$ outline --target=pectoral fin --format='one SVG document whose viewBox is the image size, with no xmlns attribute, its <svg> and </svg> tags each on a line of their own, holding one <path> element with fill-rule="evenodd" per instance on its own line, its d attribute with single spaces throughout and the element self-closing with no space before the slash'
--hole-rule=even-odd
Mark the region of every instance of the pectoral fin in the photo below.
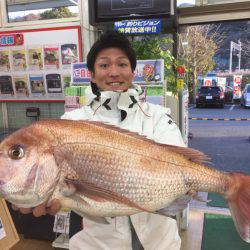
<svg viewBox="0 0 250 250">
<path fill-rule="evenodd" d="M 157 211 L 155 212 L 158 214 L 160 214 L 169 217 L 175 216 L 177 214 L 181 212 L 185 209 L 192 198 L 192 197 L 191 197 L 187 195 L 178 198 L 171 203 L 172 204 L 164 208 Z"/>
<path fill-rule="evenodd" d="M 118 203 L 121 203 L 139 210 L 148 212 L 150 212 L 145 209 L 128 198 L 123 195 L 110 190 L 106 188 L 100 187 L 95 184 L 86 181 L 78 180 L 65 179 L 65 182 L 69 184 L 73 184 L 76 188 L 77 191 L 83 194 L 89 198 L 100 202 L 105 201 L 110 201 Z"/>
</svg>

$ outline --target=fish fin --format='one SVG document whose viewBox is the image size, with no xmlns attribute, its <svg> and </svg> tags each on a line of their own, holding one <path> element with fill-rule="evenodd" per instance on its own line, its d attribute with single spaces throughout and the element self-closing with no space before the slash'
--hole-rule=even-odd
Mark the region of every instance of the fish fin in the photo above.
<svg viewBox="0 0 250 250">
<path fill-rule="evenodd" d="M 158 145 L 167 149 L 168 150 L 172 151 L 172 152 L 181 154 L 185 157 L 189 159 L 191 161 L 199 164 L 211 162 L 211 158 L 203 153 L 195 149 L 165 144 L 159 143 L 147 138 L 146 136 L 140 135 L 138 133 L 129 131 L 125 129 L 109 124 L 97 121 L 77 121 L 80 122 L 95 125 L 103 128 L 110 129 L 117 132 L 145 141 L 146 141 L 152 144 Z"/>
<path fill-rule="evenodd" d="M 226 197 L 225 197 L 228 203 L 230 211 L 238 232 L 243 240 L 249 243 L 250 243 L 250 177 L 240 173 L 230 173 L 231 179 L 228 190 L 226 193 Z"/>
<path fill-rule="evenodd" d="M 185 209 L 192 198 L 188 195 L 185 195 L 176 199 L 168 206 L 162 209 L 156 211 L 155 213 L 163 215 L 168 217 L 172 217 L 181 212 Z"/>
<path fill-rule="evenodd" d="M 70 196 L 74 194 L 76 190 L 75 186 L 73 184 L 69 183 L 62 183 L 60 186 L 60 190 L 59 188 L 60 193 L 64 196 Z"/>
<path fill-rule="evenodd" d="M 119 194 L 105 188 L 99 187 L 96 185 L 87 181 L 75 180 L 67 179 L 66 177 L 65 182 L 68 183 L 75 185 L 77 191 L 79 191 L 91 199 L 93 199 L 97 201 L 112 201 L 117 203 L 121 203 L 131 207 L 133 207 L 137 209 L 142 211 L 149 212 L 149 211 L 145 209 L 121 194 Z"/>
<path fill-rule="evenodd" d="M 98 217 L 92 216 L 81 211 L 76 210 L 74 209 L 73 211 L 78 214 L 78 215 L 82 217 L 90 220 L 100 224 L 110 224 L 105 217 Z"/>
</svg>

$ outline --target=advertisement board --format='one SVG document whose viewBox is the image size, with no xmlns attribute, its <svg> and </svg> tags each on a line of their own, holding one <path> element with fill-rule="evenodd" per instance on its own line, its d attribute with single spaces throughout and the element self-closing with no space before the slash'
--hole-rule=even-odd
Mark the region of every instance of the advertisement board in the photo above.
<svg viewBox="0 0 250 250">
<path fill-rule="evenodd" d="M 161 86 L 163 85 L 164 77 L 164 60 L 162 59 L 154 59 L 150 60 L 137 60 L 137 66 L 135 70 L 135 75 L 133 83 L 135 83 L 143 85 L 148 85 L 152 86 L 154 85 Z M 76 85 L 89 84 L 90 80 L 91 73 L 88 71 L 87 66 L 85 62 L 80 62 L 82 63 L 78 63 L 72 64 L 71 75 L 71 83 L 72 85 Z"/>
<path fill-rule="evenodd" d="M 233 80 L 234 79 L 233 83 L 234 81 L 233 90 L 233 99 L 240 99 L 242 94 L 241 91 L 242 75 L 234 75 L 234 76 Z"/>
<path fill-rule="evenodd" d="M 80 26 L 70 26 L 66 27 L 43 28 L 37 29 L 0 32 L 0 101 L 31 101 L 35 100 L 42 101 L 64 101 L 64 89 L 66 86 L 65 79 L 70 78 L 71 72 L 71 64 L 82 61 L 82 50 Z"/>
</svg>

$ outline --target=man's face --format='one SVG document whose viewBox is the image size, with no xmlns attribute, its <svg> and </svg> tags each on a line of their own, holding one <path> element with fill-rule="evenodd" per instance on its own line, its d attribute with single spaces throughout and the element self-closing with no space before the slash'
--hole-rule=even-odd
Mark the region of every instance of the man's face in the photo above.
<svg viewBox="0 0 250 250">
<path fill-rule="evenodd" d="M 130 62 L 127 56 L 121 49 L 117 48 L 108 48 L 100 51 L 97 57 L 94 66 L 95 73 L 91 72 L 91 78 L 92 82 L 96 83 L 100 90 L 105 91 L 124 91 L 128 89 L 131 85 L 134 78 L 134 74 L 132 71 Z"/>
</svg>

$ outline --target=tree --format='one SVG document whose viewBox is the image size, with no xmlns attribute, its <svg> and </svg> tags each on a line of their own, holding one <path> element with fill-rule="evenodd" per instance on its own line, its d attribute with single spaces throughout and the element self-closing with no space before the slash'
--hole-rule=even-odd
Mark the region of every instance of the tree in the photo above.
<svg viewBox="0 0 250 250">
<path fill-rule="evenodd" d="M 164 59 L 164 77 L 166 81 L 167 79 L 167 89 L 172 92 L 176 94 L 177 90 L 175 80 L 175 76 L 173 68 L 173 64 L 175 64 L 175 59 L 171 53 L 173 41 L 170 37 L 162 37 L 158 35 L 154 36 L 145 36 L 141 38 L 133 39 L 132 40 L 132 44 L 135 51 L 137 55 L 137 59 L 143 60 L 150 59 Z"/>
<path fill-rule="evenodd" d="M 193 26 L 188 26 L 184 31 L 179 34 L 178 55 L 178 59 L 180 64 L 185 64 L 189 73 L 188 86 L 190 99 L 191 103 L 195 101 L 195 97 L 198 85 L 198 75 L 205 75 L 214 68 L 215 64 L 213 57 L 218 49 L 224 38 L 223 34 L 218 34 L 219 26 L 209 25 L 197 25 Z"/>
<path fill-rule="evenodd" d="M 45 19 L 51 19 L 60 18 L 73 17 L 77 15 L 73 13 L 66 7 L 59 7 L 57 8 L 53 8 L 50 10 L 48 10 L 40 14 L 40 18 L 44 20 Z"/>
</svg>

